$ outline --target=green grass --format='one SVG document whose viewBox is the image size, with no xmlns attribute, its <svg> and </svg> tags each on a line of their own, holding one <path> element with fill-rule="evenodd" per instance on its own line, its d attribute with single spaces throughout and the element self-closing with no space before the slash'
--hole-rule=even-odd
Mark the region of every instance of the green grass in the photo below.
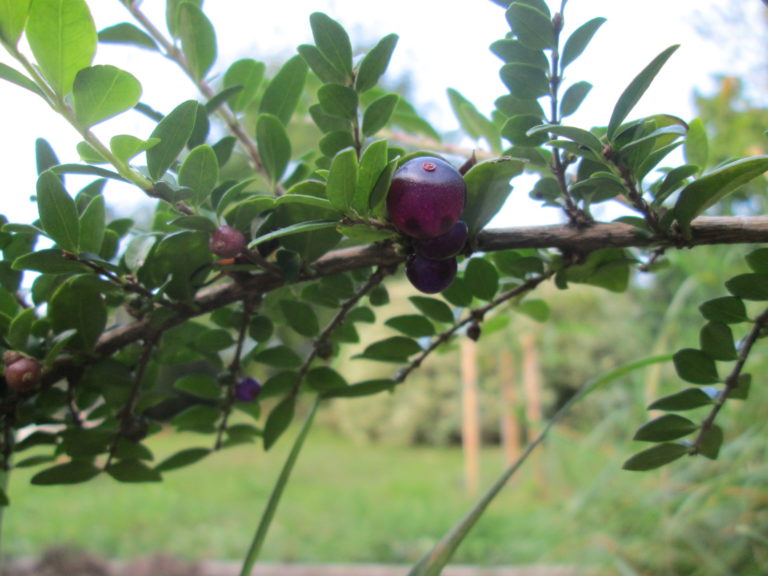
<svg viewBox="0 0 768 576">
<path fill-rule="evenodd" d="M 81 546 L 99 555 L 124 558 L 161 552 L 192 559 L 242 559 L 292 438 L 290 434 L 267 454 L 257 444 L 228 449 L 188 468 L 167 473 L 161 484 L 122 485 L 106 477 L 81 485 L 57 487 L 29 486 L 30 470 L 13 471 L 9 492 L 12 503 L 5 516 L 4 553 L 21 556 L 36 555 L 47 547 L 64 543 Z M 359 446 L 318 427 L 309 436 L 265 544 L 263 560 L 301 562 L 365 562 L 414 563 L 470 508 L 473 500 L 464 493 L 462 453 L 458 448 L 405 448 L 379 445 Z M 670 510 L 680 491 L 667 471 L 639 474 L 622 472 L 619 466 L 634 446 L 607 447 L 598 429 L 587 438 L 574 438 L 566 431 L 556 430 L 543 447 L 497 499 L 455 555 L 455 562 L 490 564 L 562 563 L 611 567 L 622 558 L 641 558 L 650 551 L 669 546 L 670 539 L 689 528 L 690 511 Z M 157 461 L 181 449 L 206 440 L 202 436 L 161 433 L 150 444 Z M 499 449 L 486 447 L 482 454 L 482 483 L 487 486 L 504 467 Z"/>
</svg>

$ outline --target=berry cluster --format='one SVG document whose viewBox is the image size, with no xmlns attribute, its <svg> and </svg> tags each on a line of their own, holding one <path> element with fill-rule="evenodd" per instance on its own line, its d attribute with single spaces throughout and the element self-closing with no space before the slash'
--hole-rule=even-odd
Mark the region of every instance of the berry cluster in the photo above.
<svg viewBox="0 0 768 576">
<path fill-rule="evenodd" d="M 400 232 L 412 238 L 413 251 L 406 261 L 406 275 L 414 287 L 425 293 L 437 293 L 447 288 L 455 278 L 457 270 L 456 257 L 464 247 L 468 234 L 467 225 L 459 219 L 466 204 L 466 184 L 461 174 L 450 164 L 438 158 L 430 157 L 416 157 L 402 164 L 394 174 L 387 198 L 387 206 L 390 218 Z"/>
</svg>

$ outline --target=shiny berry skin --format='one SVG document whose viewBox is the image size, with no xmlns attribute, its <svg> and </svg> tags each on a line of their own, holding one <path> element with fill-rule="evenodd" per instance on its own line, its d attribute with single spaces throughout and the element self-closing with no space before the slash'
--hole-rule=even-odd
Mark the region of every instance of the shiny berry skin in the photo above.
<svg viewBox="0 0 768 576">
<path fill-rule="evenodd" d="M 446 233 L 460 217 L 466 202 L 466 185 L 462 176 L 452 165 L 438 158 L 430 157 L 418 157 L 407 161 L 397 169 L 393 176 L 387 199 L 389 217 L 401 233 L 416 238 L 432 238 Z"/>
<path fill-rule="evenodd" d="M 35 388 L 39 383 L 41 378 L 42 368 L 40 362 L 36 359 L 23 356 L 10 363 L 5 366 L 5 379 L 8 386 L 13 389 L 19 392 L 27 392 Z"/>
<path fill-rule="evenodd" d="M 413 245 L 415 253 L 421 256 L 434 260 L 441 260 L 453 257 L 459 254 L 464 247 L 468 237 L 468 227 L 464 221 L 458 220 L 445 234 L 432 238 L 414 240 Z"/>
<path fill-rule="evenodd" d="M 448 288 L 455 278 L 457 271 L 457 262 L 455 258 L 451 258 L 440 260 L 432 260 L 415 254 L 411 254 L 406 261 L 406 276 L 413 286 L 422 293 L 432 294 L 440 292 Z"/>
<path fill-rule="evenodd" d="M 234 393 L 236 400 L 243 402 L 251 402 L 257 398 L 260 394 L 262 389 L 261 383 L 257 380 L 250 377 L 239 379 L 236 384 Z"/>
<path fill-rule="evenodd" d="M 211 235 L 209 242 L 209 249 L 215 254 L 223 258 L 232 258 L 240 254 L 245 248 L 246 244 L 244 236 L 240 231 L 227 225 L 223 225 L 215 230 Z"/>
</svg>

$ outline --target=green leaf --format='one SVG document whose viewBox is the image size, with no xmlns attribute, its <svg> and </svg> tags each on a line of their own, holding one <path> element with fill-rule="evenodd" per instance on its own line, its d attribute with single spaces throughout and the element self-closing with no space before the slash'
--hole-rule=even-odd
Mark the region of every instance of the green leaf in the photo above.
<svg viewBox="0 0 768 576">
<path fill-rule="evenodd" d="M 387 362 L 403 363 L 407 361 L 409 357 L 422 351 L 418 343 L 411 338 L 400 336 L 394 336 L 373 343 L 367 346 L 361 354 L 354 356 L 356 358 Z"/>
<path fill-rule="evenodd" d="M 60 162 L 55 152 L 49 142 L 43 138 L 37 138 L 35 142 L 36 166 L 38 176 L 50 168 L 60 165 Z"/>
<path fill-rule="evenodd" d="M 510 180 L 523 172 L 525 165 L 524 161 L 507 157 L 502 157 L 478 163 L 472 167 L 464 176 L 467 187 L 467 201 L 462 217 L 468 226 L 470 237 L 483 229 L 503 206 L 512 189 Z"/>
<path fill-rule="evenodd" d="M 544 133 L 539 133 L 532 136 L 528 134 L 529 130 L 540 125 L 541 125 L 541 118 L 533 115 L 522 115 L 511 116 L 504 124 L 500 134 L 514 145 L 526 147 L 539 147 L 548 140 L 548 134 Z"/>
<path fill-rule="evenodd" d="M 500 151 L 500 135 L 496 124 L 480 113 L 474 105 L 455 89 L 449 88 L 447 92 L 451 106 L 456 117 L 459 121 L 461 128 L 471 137 L 476 140 L 485 139 L 493 151 Z"/>
<path fill-rule="evenodd" d="M 552 125 L 544 125 L 533 128 L 528 131 L 528 135 L 532 135 L 542 133 L 547 133 L 552 135 L 563 136 L 572 140 L 578 144 L 587 148 L 601 157 L 603 145 L 599 138 L 589 131 L 579 128 L 570 126 Z"/>
<path fill-rule="evenodd" d="M 507 20 L 513 32 L 526 47 L 533 50 L 539 50 L 554 47 L 554 31 L 551 19 L 545 14 L 533 7 L 521 2 L 515 2 L 508 9 L 506 13 Z"/>
<path fill-rule="evenodd" d="M 332 211 L 334 208 L 329 201 L 325 198 L 314 196 L 305 195 L 297 193 L 293 193 L 289 192 L 279 197 L 275 201 L 275 205 L 278 206 L 293 204 L 298 204 Z M 299 184 L 301 185 L 307 182 L 305 181 Z"/>
<path fill-rule="evenodd" d="M 538 322 L 545 322 L 550 318 L 551 309 L 545 300 L 537 299 L 527 299 L 519 304 L 516 309 L 520 312 L 528 316 Z"/>
<path fill-rule="evenodd" d="M 560 117 L 562 118 L 570 115 L 576 112 L 592 88 L 592 84 L 581 81 L 570 86 L 563 95 L 560 105 Z"/>
<path fill-rule="evenodd" d="M 270 366 L 278 368 L 295 368 L 302 364 L 302 360 L 294 350 L 283 344 L 279 344 L 270 348 L 265 349 L 252 357 L 254 361 Z"/>
<path fill-rule="evenodd" d="M 59 249 L 45 249 L 29 253 L 21 256 L 15 260 L 12 265 L 12 269 L 17 270 L 30 270 L 48 274 L 72 274 L 85 272 L 91 270 L 84 264 L 65 257 L 63 251 Z"/>
<path fill-rule="evenodd" d="M 138 460 L 127 459 L 119 461 L 110 465 L 106 470 L 109 475 L 119 482 L 128 483 L 159 482 L 163 479 L 160 474 L 156 469 L 151 468 L 145 463 Z"/>
<path fill-rule="evenodd" d="M 0 37 L 3 41 L 11 46 L 15 47 L 24 29 L 30 7 L 31 0 L 0 0 Z"/>
<path fill-rule="evenodd" d="M 159 143 L 159 139 L 142 140 L 131 135 L 115 135 L 110 140 L 110 148 L 113 154 L 121 160 L 127 162 L 138 154 L 147 150 Z"/>
<path fill-rule="evenodd" d="M 698 425 L 692 421 L 679 415 L 671 414 L 666 414 L 645 424 L 638 429 L 633 438 L 638 441 L 663 442 L 674 440 L 685 436 L 698 429 Z"/>
<path fill-rule="evenodd" d="M 302 302 L 293 300 L 281 300 L 279 303 L 281 310 L 291 328 L 299 334 L 310 338 L 318 335 L 320 331 L 318 318 L 312 307 Z"/>
<path fill-rule="evenodd" d="M 151 177 L 157 180 L 169 169 L 186 145 L 193 131 L 197 114 L 198 102 L 194 100 L 189 100 L 179 105 L 159 122 L 151 134 L 150 139 L 159 139 L 158 144 L 146 151 L 148 169 Z"/>
<path fill-rule="evenodd" d="M 362 382 L 341 388 L 336 388 L 323 393 L 323 398 L 350 398 L 368 396 L 376 394 L 385 391 L 390 391 L 394 388 L 395 384 L 392 380 L 382 379 L 376 379 Z"/>
<path fill-rule="evenodd" d="M 317 93 L 318 101 L 324 112 L 332 117 L 353 120 L 357 117 L 358 98 L 357 94 L 352 88 L 339 84 L 325 84 L 319 88 Z"/>
<path fill-rule="evenodd" d="M 141 48 L 157 51 L 158 47 L 153 38 L 136 26 L 127 22 L 123 22 L 106 28 L 98 32 L 98 42 L 105 43 L 123 44 L 132 45 Z"/>
<path fill-rule="evenodd" d="M 282 400 L 270 413 L 265 424 L 263 438 L 265 450 L 269 450 L 287 429 L 292 421 L 295 413 L 296 396 L 292 394 Z"/>
<path fill-rule="evenodd" d="M 726 281 L 725 285 L 730 293 L 739 298 L 746 300 L 752 300 L 761 301 L 768 300 L 768 273 L 746 273 L 734 277 Z"/>
<path fill-rule="evenodd" d="M 265 64 L 249 58 L 245 58 L 236 61 L 230 65 L 224 75 L 223 82 L 224 89 L 239 86 L 243 89 L 229 98 L 228 103 L 233 112 L 238 112 L 244 110 L 253 102 L 257 95 L 257 92 L 264 79 L 266 68 Z"/>
<path fill-rule="evenodd" d="M 351 206 L 358 214 L 365 215 L 369 213 L 371 208 L 371 198 L 377 183 L 388 162 L 388 144 L 386 140 L 379 140 L 372 143 L 364 150 L 360 160 L 354 195 L 352 199 Z"/>
<path fill-rule="evenodd" d="M 46 79 L 54 90 L 61 95 L 69 93 L 72 89 L 76 75 L 82 69 L 90 66 L 96 50 L 97 42 L 97 32 L 89 9 L 85 0 L 35 0 L 31 5 L 26 26 L 26 35 L 37 63 Z"/>
<path fill-rule="evenodd" d="M 589 254 L 583 264 L 573 266 L 567 270 L 566 276 L 569 281 L 584 283 L 600 287 L 615 292 L 622 292 L 627 289 L 630 275 L 629 259 L 623 249 L 602 249 Z"/>
<path fill-rule="evenodd" d="M 134 76 L 127 72 L 110 65 L 97 65 L 80 70 L 75 77 L 73 88 L 73 100 L 75 113 L 79 121 L 85 126 L 92 126 L 132 108 L 139 102 L 142 90 L 141 84 Z"/>
<path fill-rule="evenodd" d="M 594 35 L 606 20 L 605 18 L 599 17 L 588 21 L 575 30 L 566 41 L 562 53 L 560 61 L 560 68 L 561 72 L 581 55 L 592 39 Z"/>
<path fill-rule="evenodd" d="M 453 323 L 454 319 L 453 313 L 450 307 L 444 301 L 434 298 L 423 296 L 412 296 L 408 298 L 417 309 L 430 318 L 438 322 L 447 323 Z"/>
<path fill-rule="evenodd" d="M 749 253 L 745 258 L 751 270 L 755 272 L 765 273 L 768 272 L 768 248 L 759 248 Z"/>
<path fill-rule="evenodd" d="M 371 89 L 375 87 L 380 77 L 385 73 L 399 38 L 396 34 L 389 34 L 380 40 L 364 57 L 359 66 L 355 79 L 355 90 L 361 93 Z"/>
<path fill-rule="evenodd" d="M 195 80 L 199 80 L 205 77 L 215 62 L 217 54 L 216 37 L 214 28 L 209 19 L 198 6 L 190 2 L 184 2 L 179 6 L 177 15 L 178 21 L 178 36 L 181 41 L 181 46 L 191 73 Z"/>
<path fill-rule="evenodd" d="M 333 159 L 328 176 L 327 185 L 327 196 L 333 207 L 343 213 L 349 213 L 355 194 L 357 180 L 358 168 L 356 151 L 352 148 L 347 148 L 336 155 Z"/>
<path fill-rule="evenodd" d="M 343 27 L 336 21 L 321 12 L 315 12 L 310 15 L 310 23 L 316 46 L 330 63 L 347 78 L 352 78 L 352 49 L 349 37 Z"/>
<path fill-rule="evenodd" d="M 704 121 L 700 118 L 696 118 L 688 124 L 688 131 L 684 148 L 684 157 L 687 164 L 695 165 L 699 167 L 699 172 L 701 172 L 706 168 L 708 159 L 708 140 Z"/>
<path fill-rule="evenodd" d="M 711 384 L 721 382 L 714 359 L 701 350 L 688 348 L 676 352 L 673 358 L 674 365 L 677 373 L 680 378 L 688 382 L 696 384 Z"/>
<path fill-rule="evenodd" d="M 269 83 L 261 100 L 259 112 L 263 114 L 271 114 L 279 118 L 283 124 L 287 125 L 297 106 L 299 101 L 302 96 L 308 70 L 307 64 L 300 55 L 296 55 L 285 63 Z"/>
<path fill-rule="evenodd" d="M 689 448 L 683 444 L 673 443 L 663 443 L 652 447 L 637 454 L 628 459 L 622 466 L 623 470 L 636 471 L 645 471 L 658 468 L 674 461 L 689 453 Z"/>
<path fill-rule="evenodd" d="M 736 400 L 745 400 L 748 398 L 752 379 L 750 374 L 741 374 L 738 379 L 736 387 L 732 389 L 727 399 Z"/>
<path fill-rule="evenodd" d="M 677 49 L 680 45 L 673 45 L 662 52 L 645 68 L 633 80 L 621 95 L 614 108 L 608 125 L 606 134 L 608 139 L 612 140 L 617 130 L 637 103 L 647 90 L 654 79 L 669 58 Z"/>
<path fill-rule="evenodd" d="M 468 261 L 463 278 L 466 285 L 472 294 L 476 297 L 483 300 L 489 301 L 493 299 L 497 292 L 499 287 L 499 276 L 495 266 L 488 261 L 482 258 L 473 258 Z"/>
<path fill-rule="evenodd" d="M 291 225 L 258 237 L 251 242 L 248 246 L 251 248 L 273 239 L 303 233 L 335 228 L 339 225 L 337 220 L 310 220 Z"/>
<path fill-rule="evenodd" d="M 3 63 L 0 63 L 0 78 L 26 89 L 40 96 L 44 96 L 42 92 L 32 80 L 23 74 L 11 67 Z"/>
<path fill-rule="evenodd" d="M 90 463 L 79 461 L 70 461 L 44 470 L 36 474 L 30 481 L 34 485 L 43 485 L 74 484 L 88 481 L 99 474 L 101 470 Z"/>
<path fill-rule="evenodd" d="M 712 426 L 704 430 L 699 447 L 699 453 L 710 459 L 717 459 L 721 447 L 724 439 L 722 428 L 716 425 L 712 425 Z"/>
<path fill-rule="evenodd" d="M 283 124 L 279 118 L 271 114 L 260 114 L 257 121 L 256 134 L 257 145 L 266 171 L 273 183 L 279 182 L 285 171 L 291 156 L 291 143 Z"/>
<path fill-rule="evenodd" d="M 690 177 L 698 172 L 698 167 L 686 164 L 672 169 L 665 176 L 661 184 L 654 194 L 654 204 L 658 206 L 662 203 Z"/>
<path fill-rule="evenodd" d="M 719 391 L 715 388 L 703 388 L 690 388 L 658 399 L 648 406 L 648 410 L 680 411 L 694 409 L 703 406 L 712 405 Z"/>
<path fill-rule="evenodd" d="M 170 456 L 164 460 L 155 467 L 155 471 L 162 473 L 191 465 L 208 456 L 212 451 L 207 448 L 189 448 L 180 451 Z"/>
<path fill-rule="evenodd" d="M 80 249 L 86 253 L 99 254 L 101 249 L 105 233 L 106 225 L 106 211 L 105 200 L 103 196 L 99 194 L 91 200 L 80 218 Z"/>
<path fill-rule="evenodd" d="M 768 155 L 763 155 L 737 160 L 721 167 L 688 184 L 682 190 L 674 208 L 674 214 L 677 221 L 686 233 L 690 233 L 690 224 L 694 218 L 741 186 L 768 171 Z"/>
<path fill-rule="evenodd" d="M 189 2 L 198 7 L 202 7 L 203 0 L 166 0 L 166 25 L 172 37 L 178 38 L 179 34 L 178 30 L 179 24 L 180 8 L 181 4 Z"/>
<path fill-rule="evenodd" d="M 433 325 L 425 316 L 413 314 L 392 317 L 385 322 L 386 325 L 404 334 L 413 338 L 417 338 L 431 336 L 435 334 L 435 329 Z"/>
<path fill-rule="evenodd" d="M 353 147 L 355 146 L 355 141 L 351 132 L 344 130 L 346 131 L 336 131 L 328 133 L 320 140 L 319 145 L 320 151 L 329 158 L 333 158 L 336 154 L 346 148 Z"/>
<path fill-rule="evenodd" d="M 523 64 L 539 68 L 545 72 L 549 72 L 549 63 L 543 51 L 539 50 L 532 50 L 523 45 L 518 39 L 503 39 L 495 42 L 490 46 L 491 51 L 507 63 L 512 63 Z"/>
<path fill-rule="evenodd" d="M 302 44 L 296 49 L 304 59 L 309 67 L 318 77 L 323 83 L 332 83 L 343 84 L 346 80 L 345 74 L 337 69 L 332 64 L 315 45 L 309 44 Z"/>
<path fill-rule="evenodd" d="M 26 309 L 13 318 L 8 328 L 7 340 L 12 347 L 18 349 L 26 349 L 28 341 L 33 325 L 38 319 L 34 309 Z"/>
<path fill-rule="evenodd" d="M 195 203 L 199 205 L 206 201 L 217 184 L 219 176 L 219 163 L 213 148 L 207 145 L 200 145 L 192 150 L 185 159 L 179 171 L 179 184 L 194 191 Z"/>
<path fill-rule="evenodd" d="M 80 236 L 80 224 L 75 201 L 64 189 L 59 178 L 52 171 L 45 171 L 39 177 L 37 183 L 37 199 L 40 222 L 47 235 L 56 242 L 60 248 L 77 254 L 79 250 Z"/>
<path fill-rule="evenodd" d="M 209 400 L 215 400 L 221 397 L 222 388 L 213 376 L 200 373 L 195 373 L 184 376 L 176 380 L 173 384 L 173 388 L 197 397 Z"/>
<path fill-rule="evenodd" d="M 327 392 L 339 389 L 347 388 L 349 385 L 345 379 L 340 374 L 330 367 L 322 366 L 314 368 L 307 373 L 307 384 L 318 392 Z"/>
<path fill-rule="evenodd" d="M 549 93 L 549 82 L 545 72 L 537 67 L 525 64 L 513 63 L 508 63 L 501 68 L 500 75 L 503 82 L 510 92 L 513 97 L 522 100 L 533 100 L 543 96 Z"/>
<path fill-rule="evenodd" d="M 48 312 L 48 316 L 55 332 L 63 332 L 72 328 L 78 332 L 70 341 L 85 350 L 90 350 L 104 330 L 106 326 L 108 315 L 107 307 L 103 297 L 98 290 L 97 285 L 90 276 L 79 276 L 71 279 L 61 285 L 50 298 Z"/>
<path fill-rule="evenodd" d="M 180 431 L 185 430 L 202 433 L 211 433 L 215 430 L 216 423 L 220 417 L 219 409 L 213 406 L 198 404 L 190 407 L 174 416 L 170 423 Z"/>
<path fill-rule="evenodd" d="M 362 129 L 364 135 L 370 137 L 386 126 L 392 117 L 400 98 L 397 94 L 387 94 L 375 100 L 365 109 L 363 116 Z"/>
<path fill-rule="evenodd" d="M 726 361 L 736 360 L 737 354 L 732 331 L 727 324 L 718 322 L 709 322 L 700 330 L 700 346 L 703 351 L 715 360 Z"/>
<path fill-rule="evenodd" d="M 748 320 L 746 308 L 742 300 L 734 296 L 726 296 L 713 299 L 703 303 L 698 309 L 706 319 L 715 322 L 720 322 L 728 324 L 744 322 Z"/>
</svg>

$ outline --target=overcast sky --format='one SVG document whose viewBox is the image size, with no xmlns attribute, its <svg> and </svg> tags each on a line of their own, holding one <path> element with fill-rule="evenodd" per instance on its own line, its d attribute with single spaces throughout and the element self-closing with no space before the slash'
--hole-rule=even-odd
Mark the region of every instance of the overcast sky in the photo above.
<svg viewBox="0 0 768 576">
<path fill-rule="evenodd" d="M 383 3 L 349 0 L 254 2 L 250 0 L 207 2 L 204 8 L 218 31 L 219 57 L 212 74 L 222 72 L 232 61 L 247 56 L 265 60 L 286 59 L 295 53 L 295 46 L 312 40 L 308 14 L 320 10 L 343 23 L 352 36 L 353 42 L 366 45 L 393 31 L 401 37 L 390 67 L 393 74 L 408 74 L 415 89 L 414 102 L 440 130 L 456 129 L 444 91 L 449 87 L 459 90 L 485 113 L 490 113 L 495 99 L 506 91 L 497 75 L 501 63 L 487 48 L 508 31 L 503 10 L 489 0 L 393 0 Z M 692 118 L 692 90 L 712 91 L 714 75 L 739 69 L 740 62 L 732 62 L 733 51 L 723 49 L 722 43 L 704 40 L 694 27 L 702 21 L 716 24 L 716 0 L 660 0 L 630 1 L 570 0 L 565 13 L 566 33 L 597 15 L 608 18 L 583 57 L 569 68 L 567 82 L 586 80 L 596 85 L 583 106 L 568 122 L 586 127 L 606 123 L 614 103 L 631 79 L 656 55 L 671 44 L 682 44 L 634 112 L 633 117 L 662 112 Z M 63 162 L 79 162 L 74 148 L 79 139 L 72 129 L 28 92 L 2 82 L 0 117 L 4 137 L 0 141 L 0 164 L 5 172 L 2 211 L 13 221 L 32 221 L 37 211 L 28 200 L 35 183 L 34 140 L 41 135 L 51 142 Z M 163 113 L 197 93 L 174 65 L 151 53 L 132 48 L 100 46 L 97 62 L 115 64 L 135 74 L 144 84 L 143 100 Z M 129 133 L 146 138 L 152 128 L 140 115 L 130 113 L 97 126 L 97 133 L 107 141 L 112 134 Z M 90 3 L 99 29 L 131 18 L 118 0 L 99 0 Z M 522 210 L 530 214 L 526 183 L 519 183 L 503 218 L 504 225 L 515 225 L 515 214 Z M 145 0 L 142 9 L 163 24 L 165 1 Z M 138 198 L 138 190 L 113 189 L 107 199 L 130 203 Z M 538 210 L 525 218 L 525 223 L 550 221 L 558 216 L 551 210 Z M 762 7 L 759 0 L 742 0 L 758 18 Z M 738 31 L 750 46 L 749 30 Z M 3 53 L 0 61 L 11 63 Z"/>
</svg>

